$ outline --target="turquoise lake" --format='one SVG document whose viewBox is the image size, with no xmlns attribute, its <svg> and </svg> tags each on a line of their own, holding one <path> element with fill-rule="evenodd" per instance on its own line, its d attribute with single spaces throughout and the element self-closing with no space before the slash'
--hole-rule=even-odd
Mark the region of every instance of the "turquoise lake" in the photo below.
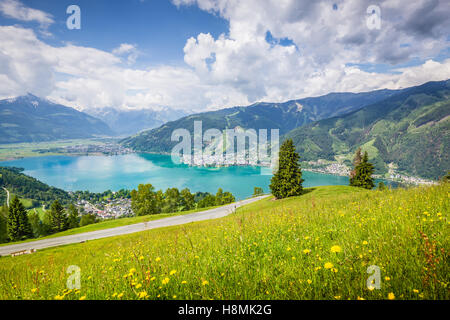
<svg viewBox="0 0 450 320">
<path fill-rule="evenodd" d="M 166 189 L 170 187 L 181 189 L 187 187 L 193 192 L 201 191 L 215 193 L 219 187 L 234 194 L 237 199 L 241 199 L 251 196 L 255 186 L 262 187 L 265 193 L 269 191 L 271 175 L 261 175 L 261 168 L 237 166 L 222 168 L 205 168 L 174 164 L 170 156 L 150 154 L 129 154 L 116 156 L 50 156 L 26 158 L 12 161 L 0 162 L 0 166 L 12 166 L 24 168 L 24 173 L 50 185 L 69 191 L 86 190 L 93 192 L 102 192 L 109 189 L 115 191 L 122 189 L 136 189 L 139 184 L 150 183 L 157 189 Z M 304 187 L 327 185 L 348 185 L 349 178 L 303 171 Z"/>
</svg>

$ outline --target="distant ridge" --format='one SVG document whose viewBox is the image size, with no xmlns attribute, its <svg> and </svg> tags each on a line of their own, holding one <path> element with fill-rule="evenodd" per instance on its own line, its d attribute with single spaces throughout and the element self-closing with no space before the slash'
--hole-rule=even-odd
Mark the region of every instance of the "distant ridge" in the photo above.
<svg viewBox="0 0 450 320">
<path fill-rule="evenodd" d="M 377 173 L 383 174 L 389 172 L 388 164 L 393 164 L 399 172 L 426 178 L 437 179 L 443 176 L 450 168 L 450 159 L 448 150 L 450 149 L 450 80 L 435 82 L 429 82 L 419 86 L 411 87 L 381 101 L 369 105 L 361 109 L 344 115 L 322 120 L 297 128 L 286 134 L 284 138 L 292 138 L 303 161 L 322 159 L 331 160 L 344 159 L 350 165 L 353 154 L 358 147 L 368 151 L 375 165 Z"/>
<path fill-rule="evenodd" d="M 273 103 L 261 102 L 245 107 L 235 107 L 190 115 L 174 121 L 166 123 L 159 127 L 122 140 L 124 145 L 137 151 L 163 153 L 169 152 L 176 143 L 171 141 L 171 133 L 178 128 L 185 128 L 192 133 L 194 121 L 202 121 L 203 130 L 214 128 L 221 130 L 238 127 L 256 129 L 280 129 L 280 134 L 284 134 L 297 127 L 319 120 L 344 114 L 361 108 L 369 104 L 380 101 L 402 91 L 385 89 L 370 92 L 356 93 L 331 93 L 324 96 L 293 100 L 282 103 Z"/>
<path fill-rule="evenodd" d="M 89 138 L 100 136 L 111 136 L 113 133 L 109 126 L 102 121 L 87 114 L 66 106 L 54 103 L 48 100 L 37 97 L 31 94 L 10 99 L 0 100 L 0 143 L 38 142 L 62 139 Z"/>
</svg>

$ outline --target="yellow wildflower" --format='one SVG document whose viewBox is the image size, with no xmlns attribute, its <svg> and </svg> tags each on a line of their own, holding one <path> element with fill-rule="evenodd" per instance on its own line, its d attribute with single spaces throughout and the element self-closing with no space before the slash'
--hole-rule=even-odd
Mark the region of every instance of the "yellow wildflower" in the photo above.
<svg viewBox="0 0 450 320">
<path fill-rule="evenodd" d="M 324 264 L 324 267 L 325 269 L 329 269 L 333 268 L 333 264 L 329 262 L 328 262 Z"/>
<path fill-rule="evenodd" d="M 394 300 L 395 298 L 395 296 L 393 292 L 390 292 L 388 295 L 388 299 L 390 300 Z"/>
<path fill-rule="evenodd" d="M 170 273 L 170 275 L 174 275 L 177 271 L 175 270 L 171 270 Z"/>
<path fill-rule="evenodd" d="M 166 278 L 162 280 L 162 284 L 165 285 L 170 281 L 170 279 L 166 277 Z"/>
<path fill-rule="evenodd" d="M 331 247 L 331 252 L 336 253 L 338 253 L 342 251 L 342 248 L 340 246 L 336 245 L 335 245 Z"/>
</svg>

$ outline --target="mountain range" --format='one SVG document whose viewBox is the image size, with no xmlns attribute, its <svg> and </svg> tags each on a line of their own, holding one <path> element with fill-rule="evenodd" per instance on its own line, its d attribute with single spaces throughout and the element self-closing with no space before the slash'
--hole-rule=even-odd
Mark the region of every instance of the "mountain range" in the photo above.
<svg viewBox="0 0 450 320">
<path fill-rule="evenodd" d="M 176 143 L 171 141 L 171 135 L 174 130 L 180 128 L 188 129 L 192 134 L 194 121 L 202 121 L 203 131 L 212 128 L 222 130 L 236 127 L 258 129 L 279 129 L 281 134 L 285 134 L 293 129 L 318 120 L 344 114 L 359 109 L 368 104 L 380 101 L 399 92 L 394 90 L 378 90 L 373 92 L 357 93 L 333 93 L 323 96 L 289 101 L 282 103 L 273 103 L 261 102 L 245 107 L 241 106 L 190 115 L 174 121 L 166 123 L 159 127 L 122 140 L 122 144 L 137 151 L 161 153 L 169 153 Z"/>
<path fill-rule="evenodd" d="M 321 159 L 334 160 L 338 159 L 345 160 L 349 165 L 355 151 L 359 147 L 367 151 L 375 164 L 377 173 L 385 173 L 388 169 L 388 164 L 392 163 L 399 171 L 422 177 L 436 179 L 444 175 L 450 168 L 449 150 L 450 144 L 450 80 L 438 82 L 429 82 L 423 85 L 407 89 L 397 94 L 353 112 L 343 115 L 319 121 L 297 128 L 286 134 L 285 138 L 292 138 L 303 160 L 312 160 Z"/>
<path fill-rule="evenodd" d="M 143 130 L 155 128 L 160 126 L 168 121 L 172 121 L 187 115 L 187 113 L 181 110 L 177 110 L 168 108 L 164 108 L 161 110 L 141 109 L 137 110 L 132 109 L 124 110 L 108 107 L 98 109 L 86 110 L 86 113 L 103 121 L 112 129 L 115 135 L 124 137 L 133 135 Z"/>
<path fill-rule="evenodd" d="M 107 124 L 98 119 L 69 107 L 53 103 L 48 100 L 37 97 L 31 94 L 11 99 L 0 100 L 0 143 L 36 142 L 43 141 L 80 138 L 80 139 L 101 136 L 111 136 L 114 134 Z"/>
<path fill-rule="evenodd" d="M 450 168 L 450 162 L 448 157 L 450 124 L 449 118 L 450 110 L 450 79 L 399 90 L 382 90 L 360 93 L 332 93 L 324 96 L 294 100 L 283 103 L 258 103 L 245 107 L 236 107 L 191 115 L 165 124 L 159 127 L 122 140 L 121 144 L 142 152 L 169 153 L 178 142 L 171 142 L 171 134 L 175 129 L 182 128 L 189 130 L 192 136 L 194 121 L 202 121 L 203 132 L 212 127 L 221 130 L 238 127 L 246 129 L 280 129 L 281 139 L 292 138 L 302 161 L 323 159 L 343 162 L 350 166 L 355 150 L 360 147 L 368 152 L 379 174 L 386 174 L 390 166 L 399 172 L 429 178 L 436 179 L 445 174 Z"/>
</svg>

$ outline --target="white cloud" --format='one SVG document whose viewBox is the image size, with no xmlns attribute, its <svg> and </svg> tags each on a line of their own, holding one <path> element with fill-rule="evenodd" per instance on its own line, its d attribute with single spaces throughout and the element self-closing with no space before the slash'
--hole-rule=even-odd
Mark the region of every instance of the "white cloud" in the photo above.
<svg viewBox="0 0 450 320">
<path fill-rule="evenodd" d="M 413 5 L 406 1 L 380 1 L 382 24 L 381 30 L 369 30 L 366 24 L 366 11 L 372 1 L 335 1 L 261 0 L 173 0 L 176 5 L 195 5 L 204 10 L 218 14 L 230 22 L 229 34 L 219 36 L 216 40 L 210 34 L 202 34 L 188 40 L 185 47 L 185 60 L 198 74 L 214 83 L 224 83 L 240 90 L 251 100 L 270 100 L 275 101 L 342 90 L 355 91 L 375 89 L 388 86 L 396 86 L 399 82 L 410 85 L 418 84 L 417 78 L 428 80 L 450 78 L 446 68 L 437 74 L 425 69 L 428 73 L 422 76 L 412 76 L 404 69 L 401 81 L 398 75 L 369 73 L 346 66 L 350 64 L 389 64 L 394 65 L 407 62 L 413 59 L 428 60 L 447 48 L 450 25 L 450 7 L 446 1 L 430 0 L 415 1 Z M 277 39 L 291 39 L 292 45 L 283 47 L 278 40 L 270 45 L 265 40 L 268 31 Z M 378 79 L 385 79 L 385 84 Z"/>
<path fill-rule="evenodd" d="M 115 55 L 122 56 L 126 56 L 127 58 L 127 63 L 130 64 L 134 64 L 140 53 L 135 45 L 130 44 L 126 43 L 122 43 L 118 48 L 113 49 L 112 53 Z"/>
<path fill-rule="evenodd" d="M 26 22 L 35 21 L 39 23 L 41 27 L 45 28 L 54 23 L 54 21 L 51 15 L 43 11 L 27 7 L 23 5 L 20 1 L 16 0 L 0 0 L 0 11 L 4 16 Z"/>
<path fill-rule="evenodd" d="M 8 97 L 29 92 L 48 97 L 55 101 L 81 109 L 106 107 L 127 108 L 158 108 L 165 106 L 180 109 L 201 111 L 238 105 L 246 105 L 258 101 L 280 101 L 341 91 L 359 92 L 383 88 L 393 89 L 411 86 L 434 80 L 450 79 L 450 59 L 439 62 L 432 58 L 447 47 L 450 8 L 440 1 L 418 1 L 410 5 L 404 1 L 381 1 L 382 26 L 380 30 L 369 30 L 365 24 L 367 1 L 335 1 L 337 10 L 333 10 L 333 1 L 248 0 L 175 0 L 178 5 L 197 5 L 202 9 L 219 14 L 230 22 L 229 33 L 214 37 L 210 34 L 202 33 L 187 40 L 184 49 L 185 66 L 161 66 L 142 69 L 131 68 L 139 52 L 136 45 L 124 43 L 110 52 L 73 45 L 53 47 L 38 39 L 32 30 L 11 26 L 0 26 L 0 97 Z M 398 67 L 391 73 L 364 72 L 354 64 L 381 64 L 394 65 L 413 60 L 424 62 L 412 67 Z M 278 40 L 268 43 L 266 36 L 267 30 Z M 292 44 L 282 46 L 282 38 L 289 38 Z"/>
</svg>

